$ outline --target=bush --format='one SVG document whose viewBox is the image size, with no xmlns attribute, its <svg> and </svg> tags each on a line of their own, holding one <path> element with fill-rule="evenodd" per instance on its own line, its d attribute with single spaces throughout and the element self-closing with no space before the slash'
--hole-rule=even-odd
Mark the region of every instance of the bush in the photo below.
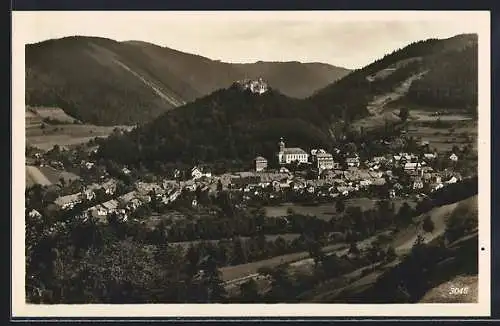
<svg viewBox="0 0 500 326">
<path fill-rule="evenodd" d="M 434 231 L 435 227 L 434 223 L 429 215 L 427 215 L 424 220 L 423 223 L 422 227 L 424 231 L 428 233 L 432 233 Z"/>
</svg>

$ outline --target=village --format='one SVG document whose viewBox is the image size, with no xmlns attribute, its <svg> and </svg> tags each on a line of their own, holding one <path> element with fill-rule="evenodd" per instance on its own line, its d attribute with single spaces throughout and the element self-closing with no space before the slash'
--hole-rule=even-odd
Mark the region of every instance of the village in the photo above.
<svg viewBox="0 0 500 326">
<path fill-rule="evenodd" d="M 106 224 L 112 219 L 126 223 L 133 215 L 135 219 L 147 219 L 147 216 L 138 216 L 134 214 L 139 208 L 153 204 L 168 207 L 183 197 L 190 198 L 189 203 L 191 207 L 196 207 L 201 194 L 212 195 L 220 191 L 229 191 L 238 205 L 258 206 L 264 204 L 279 205 L 286 202 L 295 202 L 306 205 L 332 202 L 344 198 L 367 197 L 377 199 L 411 198 L 417 200 L 424 198 L 430 193 L 446 186 L 460 181 L 464 177 L 452 167 L 461 159 L 456 153 L 446 153 L 426 152 L 429 144 L 424 142 L 419 153 L 410 153 L 400 152 L 377 156 L 362 160 L 356 152 L 344 152 L 335 148 L 332 154 L 322 149 L 312 149 L 307 153 L 303 148 L 287 147 L 282 137 L 278 144 L 275 158 L 276 168 L 271 168 L 268 160 L 260 155 L 253 160 L 253 170 L 227 173 L 216 175 L 201 166 L 194 166 L 188 171 L 175 170 L 172 178 L 147 182 L 137 177 L 128 189 L 117 189 L 119 181 L 104 170 L 100 169 L 98 181 L 81 187 L 80 191 L 59 197 L 53 201 L 58 211 L 69 214 L 83 222 L 92 219 L 98 223 Z M 97 163 L 89 159 L 80 161 L 80 168 L 88 171 L 97 169 Z M 447 168 L 439 170 L 435 163 L 440 156 L 446 163 Z M 125 166 L 120 169 L 122 176 L 128 176 L 133 172 Z M 39 165 L 47 164 L 38 152 L 35 156 Z M 53 167 L 61 168 L 62 162 L 49 162 Z M 40 215 L 38 211 L 30 211 L 30 215 Z"/>
</svg>

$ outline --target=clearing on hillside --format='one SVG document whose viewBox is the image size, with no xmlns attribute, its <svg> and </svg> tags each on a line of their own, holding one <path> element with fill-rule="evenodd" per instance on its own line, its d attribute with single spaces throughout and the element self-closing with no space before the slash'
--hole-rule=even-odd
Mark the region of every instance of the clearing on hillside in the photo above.
<svg viewBox="0 0 500 326">
<path fill-rule="evenodd" d="M 69 147 L 88 142 L 97 137 L 107 137 L 117 128 L 128 130 L 134 128 L 130 126 L 98 126 L 86 124 L 81 124 L 74 118 L 68 115 L 61 108 L 31 107 L 27 107 L 25 114 L 25 121 L 26 143 L 43 150 L 49 150 L 56 145 L 63 147 Z"/>
</svg>

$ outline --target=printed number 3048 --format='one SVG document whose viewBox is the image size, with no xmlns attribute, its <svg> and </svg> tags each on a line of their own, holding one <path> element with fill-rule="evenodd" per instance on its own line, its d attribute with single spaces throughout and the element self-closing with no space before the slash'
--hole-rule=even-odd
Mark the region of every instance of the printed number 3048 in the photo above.
<svg viewBox="0 0 500 326">
<path fill-rule="evenodd" d="M 468 293 L 469 289 L 468 287 L 451 287 L 449 293 L 449 295 L 466 295 Z"/>
</svg>

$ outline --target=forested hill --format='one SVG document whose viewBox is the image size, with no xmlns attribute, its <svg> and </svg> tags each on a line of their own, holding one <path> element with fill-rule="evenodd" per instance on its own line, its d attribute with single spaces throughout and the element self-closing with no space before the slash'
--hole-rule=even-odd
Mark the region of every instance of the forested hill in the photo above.
<svg viewBox="0 0 500 326">
<path fill-rule="evenodd" d="M 142 163 L 149 164 L 156 162 L 177 162 L 189 163 L 222 161 L 249 162 L 258 155 L 263 155 L 271 159 L 275 154 L 279 139 L 283 136 L 292 147 L 299 146 L 306 148 L 313 144 L 327 148 L 331 145 L 326 131 L 327 124 L 323 117 L 306 101 L 290 98 L 272 89 L 261 95 L 255 94 L 234 84 L 227 89 L 217 91 L 208 96 L 166 113 L 155 120 L 136 129 L 124 136 L 115 135 L 110 137 L 101 145 L 99 153 L 102 157 L 109 158 L 128 164 Z"/>
<path fill-rule="evenodd" d="M 464 109 L 475 110 L 477 105 L 477 86 L 478 42 L 476 34 L 461 34 L 448 39 L 431 39 L 415 42 L 401 49 L 396 50 L 380 59 L 365 67 L 354 71 L 337 82 L 320 90 L 308 98 L 322 113 L 338 118 L 350 120 L 359 119 L 369 114 L 367 107 L 374 96 L 390 92 L 396 87 L 409 79 L 422 73 L 422 77 L 413 82 L 402 100 L 408 103 L 426 106 L 431 108 Z"/>
<path fill-rule="evenodd" d="M 329 149 L 333 146 L 335 132 L 342 129 L 343 123 L 337 123 L 345 118 L 349 121 L 360 119 L 369 114 L 367 107 L 375 95 L 387 93 L 411 77 L 421 73 L 422 78 L 412 85 L 404 96 L 404 100 L 441 106 L 447 108 L 472 108 L 476 102 L 477 90 L 477 63 L 472 62 L 477 49 L 477 35 L 462 35 L 446 40 L 428 40 L 414 43 L 352 73 L 307 99 L 295 99 L 285 96 L 270 84 L 271 90 L 261 95 L 242 90 L 235 85 L 226 89 L 222 89 L 177 109 L 168 112 L 128 134 L 111 137 L 101 145 L 100 156 L 129 164 L 163 162 L 181 162 L 186 163 L 223 161 L 250 162 L 257 154 L 273 159 L 279 138 L 284 136 L 290 147 L 298 146 L 307 149 L 318 147 Z"/>
<path fill-rule="evenodd" d="M 182 105 L 209 94 L 218 89 L 229 87 L 236 80 L 261 77 L 271 83 L 277 90 L 291 97 L 303 98 L 346 75 L 350 70 L 325 64 L 290 62 L 259 62 L 251 64 L 230 64 L 139 41 L 119 42 L 104 38 L 75 36 L 26 45 L 26 104 L 34 106 L 47 106 L 60 107 L 67 113 L 81 121 L 102 125 L 133 124 L 149 121 L 168 110 Z"/>
</svg>

